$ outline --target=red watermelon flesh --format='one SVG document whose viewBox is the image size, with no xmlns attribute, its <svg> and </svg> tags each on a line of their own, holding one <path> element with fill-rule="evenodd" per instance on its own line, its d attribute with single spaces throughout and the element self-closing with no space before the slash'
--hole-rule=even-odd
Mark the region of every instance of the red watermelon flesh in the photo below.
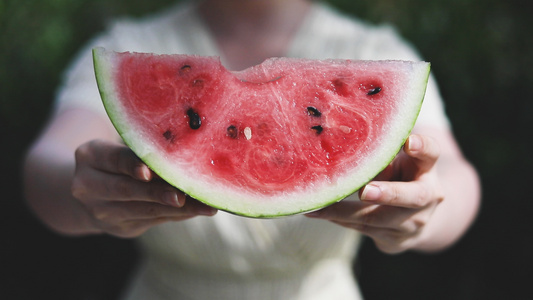
<svg viewBox="0 0 533 300">
<path fill-rule="evenodd" d="M 354 192 L 378 174 L 393 158 L 403 144 L 414 124 L 424 96 L 430 64 L 423 62 L 386 61 L 316 60 L 281 58 L 270 59 L 259 65 L 240 72 L 227 71 L 218 58 L 183 55 L 160 55 L 141 53 L 117 53 L 95 48 L 94 53 L 96 75 L 103 101 L 110 118 L 127 145 L 161 177 L 193 197 L 210 205 L 236 214 L 253 217 L 273 217 L 315 210 L 340 200 Z"/>
</svg>

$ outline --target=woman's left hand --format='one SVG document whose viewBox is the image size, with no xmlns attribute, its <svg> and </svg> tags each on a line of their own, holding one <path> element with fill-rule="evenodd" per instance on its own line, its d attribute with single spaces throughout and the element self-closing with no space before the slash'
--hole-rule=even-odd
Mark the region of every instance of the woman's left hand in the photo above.
<svg viewBox="0 0 533 300">
<path fill-rule="evenodd" d="M 440 153 L 438 143 L 430 137 L 419 135 L 411 135 L 405 144 L 403 149 L 389 166 L 359 192 L 360 201 L 353 201 L 345 200 L 315 212 L 306 215 L 309 217 L 325 219 L 345 227 L 354 229 L 372 238 L 379 249 L 387 253 L 397 253 L 416 247 L 420 240 L 425 227 L 431 221 L 434 211 L 444 198 L 436 168 L 436 163 Z"/>
</svg>

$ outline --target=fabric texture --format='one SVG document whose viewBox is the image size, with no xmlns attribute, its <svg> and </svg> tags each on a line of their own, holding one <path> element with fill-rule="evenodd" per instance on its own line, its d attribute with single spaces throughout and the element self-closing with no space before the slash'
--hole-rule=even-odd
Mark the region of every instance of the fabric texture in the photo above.
<svg viewBox="0 0 533 300">
<path fill-rule="evenodd" d="M 350 300 L 362 299 L 351 269 L 360 239 L 360 234 L 325 221 L 298 216 L 269 220 L 248 219 L 221 212 L 214 217 L 198 217 L 187 221 L 164 224 L 151 229 L 138 239 L 144 257 L 125 296 L 126 300 L 191 299 L 223 299 Z M 92 64 L 91 48 L 98 46 L 117 51 L 196 54 L 201 55 L 221 55 L 210 33 L 196 12 L 194 3 L 186 2 L 159 14 L 140 20 L 123 19 L 115 22 L 108 31 L 95 38 L 82 50 L 66 74 L 65 82 L 58 94 L 55 113 L 74 108 L 90 109 L 100 114 L 105 114 L 97 89 Z M 326 5 L 316 2 L 294 38 L 286 56 L 319 59 L 331 58 L 420 60 L 419 55 L 388 26 L 370 26 L 358 20 L 344 16 Z M 435 82 L 431 77 L 422 110 L 417 124 L 437 126 L 449 126 Z"/>
</svg>

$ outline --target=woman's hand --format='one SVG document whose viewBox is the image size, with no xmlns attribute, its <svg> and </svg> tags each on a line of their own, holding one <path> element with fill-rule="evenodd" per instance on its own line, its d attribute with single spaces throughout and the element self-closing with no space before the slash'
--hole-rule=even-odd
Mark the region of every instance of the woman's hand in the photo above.
<svg viewBox="0 0 533 300">
<path fill-rule="evenodd" d="M 95 228 L 102 232 L 121 237 L 137 237 L 153 226 L 168 221 L 180 221 L 200 215 L 211 216 L 215 214 L 216 210 L 189 197 L 160 179 L 127 147 L 122 144 L 100 140 L 93 140 L 82 145 L 75 151 L 75 172 L 72 184 L 72 194 L 82 205 L 89 215 Z"/>
<path fill-rule="evenodd" d="M 432 217 L 437 207 L 444 199 L 443 193 L 436 168 L 436 163 L 439 156 L 439 147 L 436 141 L 426 136 L 411 135 L 405 144 L 403 150 L 387 168 L 359 192 L 360 201 L 342 201 L 318 211 L 306 215 L 310 217 L 325 219 L 345 227 L 357 230 L 373 239 L 377 247 L 381 250 L 388 253 L 398 253 L 417 246 L 427 225 L 432 221 Z"/>
</svg>

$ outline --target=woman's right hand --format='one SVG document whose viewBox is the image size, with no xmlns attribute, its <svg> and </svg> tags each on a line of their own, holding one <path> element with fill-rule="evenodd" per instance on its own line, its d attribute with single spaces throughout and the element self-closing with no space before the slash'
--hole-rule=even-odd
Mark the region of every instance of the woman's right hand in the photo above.
<svg viewBox="0 0 533 300">
<path fill-rule="evenodd" d="M 217 210 L 191 198 L 159 178 L 127 147 L 121 144 L 102 140 L 93 140 L 78 147 L 75 153 L 76 167 L 71 189 L 73 195 L 84 207 L 92 220 L 96 230 L 119 237 L 137 237 L 153 226 L 164 222 L 185 220 L 199 215 L 208 216 L 216 214 Z"/>
</svg>

